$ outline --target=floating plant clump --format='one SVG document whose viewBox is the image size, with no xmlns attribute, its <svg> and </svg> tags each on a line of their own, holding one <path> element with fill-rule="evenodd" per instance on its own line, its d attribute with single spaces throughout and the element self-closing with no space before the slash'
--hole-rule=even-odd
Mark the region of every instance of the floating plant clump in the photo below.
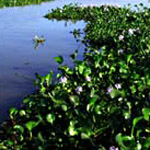
<svg viewBox="0 0 150 150">
<path fill-rule="evenodd" d="M 53 0 L 0 0 L 0 8 L 6 7 L 21 6 L 33 4 L 39 4 L 43 2 L 51 1 Z"/>
</svg>

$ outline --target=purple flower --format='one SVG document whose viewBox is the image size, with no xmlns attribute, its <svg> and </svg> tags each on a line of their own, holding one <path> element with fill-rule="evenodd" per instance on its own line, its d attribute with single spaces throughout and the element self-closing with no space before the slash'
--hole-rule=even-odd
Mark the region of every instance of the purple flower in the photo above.
<svg viewBox="0 0 150 150">
<path fill-rule="evenodd" d="M 117 147 L 113 146 L 112 146 L 108 149 L 111 150 L 119 150 Z"/>
<path fill-rule="evenodd" d="M 64 76 L 63 75 L 60 79 L 60 83 L 66 83 L 67 82 L 67 78 Z"/>
<path fill-rule="evenodd" d="M 129 35 L 133 35 L 135 30 L 130 28 L 128 31 Z"/>
<path fill-rule="evenodd" d="M 80 86 L 78 86 L 75 90 L 77 94 L 81 94 L 79 93 L 83 92 L 83 88 Z"/>
<path fill-rule="evenodd" d="M 119 41 L 122 41 L 124 38 L 124 36 L 122 35 L 119 36 Z"/>
<path fill-rule="evenodd" d="M 119 49 L 118 52 L 118 54 L 122 54 L 123 53 L 123 49 Z"/>
<path fill-rule="evenodd" d="M 95 6 L 92 4 L 90 4 L 90 8 L 93 8 Z"/>
<path fill-rule="evenodd" d="M 121 89 L 121 84 L 117 83 L 116 82 L 115 86 L 117 89 Z"/>
<path fill-rule="evenodd" d="M 111 93 L 113 91 L 113 87 L 108 87 L 107 90 L 107 94 Z"/>
<path fill-rule="evenodd" d="M 90 82 L 91 81 L 91 77 L 90 76 L 86 76 L 86 79 L 85 77 L 86 81 Z"/>
</svg>

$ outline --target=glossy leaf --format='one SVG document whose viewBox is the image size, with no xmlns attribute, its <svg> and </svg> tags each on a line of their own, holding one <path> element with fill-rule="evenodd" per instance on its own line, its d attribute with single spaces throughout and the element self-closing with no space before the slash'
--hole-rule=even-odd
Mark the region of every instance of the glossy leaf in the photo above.
<svg viewBox="0 0 150 150">
<path fill-rule="evenodd" d="M 32 129 L 36 127 L 38 124 L 39 123 L 34 121 L 30 121 L 25 124 L 26 128 L 30 131 L 32 131 Z"/>
<path fill-rule="evenodd" d="M 57 56 L 59 57 L 55 57 L 54 59 L 58 64 L 62 64 L 63 62 L 64 61 L 62 56 Z"/>
<path fill-rule="evenodd" d="M 46 118 L 49 123 L 53 124 L 53 123 L 55 120 L 55 115 L 53 114 L 48 114 Z"/>
</svg>

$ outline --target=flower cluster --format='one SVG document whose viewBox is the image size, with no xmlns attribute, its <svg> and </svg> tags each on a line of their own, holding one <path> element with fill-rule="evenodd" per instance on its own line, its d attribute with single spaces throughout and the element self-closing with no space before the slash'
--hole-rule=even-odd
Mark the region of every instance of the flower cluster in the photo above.
<svg viewBox="0 0 150 150">
<path fill-rule="evenodd" d="M 119 150 L 117 147 L 113 146 L 112 146 L 108 149 L 111 150 Z"/>
<path fill-rule="evenodd" d="M 65 83 L 63 84 L 67 83 L 67 78 L 64 76 L 63 75 L 60 79 L 60 83 Z"/>
<path fill-rule="evenodd" d="M 81 94 L 79 93 L 83 92 L 83 88 L 80 86 L 78 86 L 75 90 L 77 94 Z"/>
<path fill-rule="evenodd" d="M 91 81 L 91 77 L 89 76 L 87 76 L 86 79 L 86 81 L 90 82 Z"/>
<path fill-rule="evenodd" d="M 117 90 L 121 89 L 121 84 L 117 83 L 116 82 L 115 86 L 117 89 Z"/>
<path fill-rule="evenodd" d="M 123 52 L 123 49 L 119 49 L 118 52 L 118 54 L 123 54 L 124 50 Z"/>
<path fill-rule="evenodd" d="M 123 35 L 119 35 L 119 41 L 120 41 L 124 40 L 124 36 Z"/>
<path fill-rule="evenodd" d="M 107 90 L 107 94 L 109 94 L 113 91 L 113 87 L 108 87 Z"/>
</svg>

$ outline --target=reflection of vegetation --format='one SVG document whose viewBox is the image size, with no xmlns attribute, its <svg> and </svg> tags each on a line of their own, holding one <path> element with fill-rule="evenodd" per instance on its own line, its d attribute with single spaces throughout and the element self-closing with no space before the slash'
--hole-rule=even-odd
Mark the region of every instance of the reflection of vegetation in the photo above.
<svg viewBox="0 0 150 150">
<path fill-rule="evenodd" d="M 83 56 L 83 60 L 77 60 L 78 50 L 70 56 L 74 64 L 73 68 L 62 64 L 64 60 L 62 56 L 55 57 L 55 61 L 59 64 L 58 68 L 61 72 L 57 74 L 57 81 L 52 85 L 52 71 L 48 74 L 42 77 L 36 73 L 37 79 L 35 83 L 38 87 L 38 91 L 23 100 L 24 107 L 21 109 L 12 108 L 10 111 L 10 120 L 4 124 L 0 132 L 1 138 L 0 148 L 3 149 L 25 150 L 32 149 L 46 150 L 50 149 L 59 150 L 104 150 L 108 149 L 113 150 L 118 150 L 117 146 L 121 150 L 150 150 L 150 66 L 149 68 L 150 60 L 150 9 L 142 7 L 142 5 L 138 6 L 138 11 L 133 11 L 129 8 L 122 8 L 110 6 L 92 7 L 81 7 L 68 5 L 61 9 L 54 10 L 46 16 L 50 19 L 56 18 L 61 19 L 85 20 L 87 23 L 84 31 L 76 30 L 73 33 L 78 39 L 83 31 L 84 35 L 81 40 L 86 46 L 85 52 Z"/>
<path fill-rule="evenodd" d="M 0 0 L 0 8 L 5 7 L 21 6 L 32 4 L 40 4 L 42 2 L 51 1 L 53 0 Z"/>
</svg>

